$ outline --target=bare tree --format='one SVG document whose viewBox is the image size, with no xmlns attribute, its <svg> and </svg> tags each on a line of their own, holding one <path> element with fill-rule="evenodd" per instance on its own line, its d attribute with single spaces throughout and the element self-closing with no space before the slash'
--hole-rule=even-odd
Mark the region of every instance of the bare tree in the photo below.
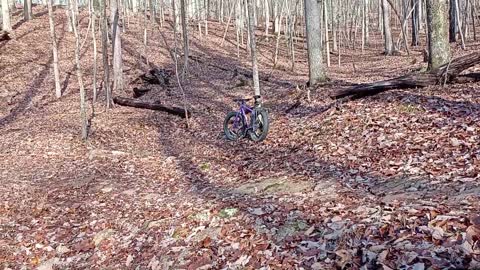
<svg viewBox="0 0 480 270">
<path fill-rule="evenodd" d="M 72 22 L 72 26 L 75 37 L 75 59 L 77 74 L 78 81 L 80 89 L 80 107 L 81 129 L 81 139 L 86 140 L 88 136 L 88 125 L 86 107 L 86 97 L 83 80 L 83 75 L 81 67 L 80 58 L 80 37 L 78 33 L 76 23 Z M 71 6 L 70 11 L 72 20 L 75 20 L 76 18 L 73 6 Z"/>
<path fill-rule="evenodd" d="M 73 31 L 72 25 L 73 21 L 71 17 L 71 11 L 70 13 L 71 5 L 71 1 L 74 1 L 72 0 L 66 0 L 66 5 L 67 7 L 65 11 L 67 16 L 68 33 Z"/>
<path fill-rule="evenodd" d="M 94 5 L 94 1 L 93 0 L 89 0 L 90 15 L 91 17 L 92 27 L 91 32 L 93 44 L 93 80 L 92 84 L 93 96 L 93 101 L 95 104 L 97 97 L 97 44 L 96 35 L 95 24 L 96 17 Z"/>
<path fill-rule="evenodd" d="M 419 38 L 420 26 L 421 22 L 419 19 L 419 14 L 421 11 L 420 5 L 421 5 L 419 0 L 411 0 L 411 4 L 413 9 L 413 13 L 411 17 L 412 25 L 412 38 L 411 45 L 414 46 L 418 46 L 419 44 Z"/>
<path fill-rule="evenodd" d="M 104 76 L 103 81 L 103 86 L 105 90 L 106 94 L 106 105 L 107 109 L 111 107 L 112 103 L 112 98 L 110 84 L 110 69 L 108 55 L 108 28 L 106 8 L 106 0 L 102 0 L 102 27 L 101 31 L 102 37 L 102 51 Z"/>
<path fill-rule="evenodd" d="M 24 6 L 24 20 L 27 21 L 32 19 L 32 0 L 23 0 Z"/>
<path fill-rule="evenodd" d="M 54 22 L 53 13 L 52 0 L 47 0 L 48 11 L 49 17 L 50 32 L 52 41 L 53 64 L 54 78 L 55 84 L 55 88 L 56 98 L 60 98 L 62 94 L 61 91 L 60 80 L 58 64 L 58 55 L 57 40 L 55 30 L 55 26 Z"/>
<path fill-rule="evenodd" d="M 460 26 L 462 25 L 460 19 L 460 12 L 458 6 L 459 8 L 458 0 L 455 0 L 456 12 L 456 23 L 458 27 L 461 39 L 461 43 L 462 49 L 466 50 L 465 49 L 465 41 L 462 27 Z"/>
<path fill-rule="evenodd" d="M 183 68 L 182 77 L 183 77 L 188 74 L 188 66 L 189 50 L 188 29 L 186 14 L 186 9 L 185 0 L 181 0 L 181 10 L 182 30 L 183 37 L 184 55 L 184 64 Z"/>
<path fill-rule="evenodd" d="M 330 67 L 330 57 L 329 32 L 328 13 L 327 8 L 327 4 L 326 0 L 323 1 L 324 19 L 325 35 L 326 55 L 327 63 L 327 67 Z"/>
<path fill-rule="evenodd" d="M 449 41 L 452 43 L 456 42 L 456 37 L 458 32 L 457 23 L 457 18 L 456 20 L 457 12 L 456 13 L 457 8 L 456 1 L 454 0 L 449 0 Z"/>
<path fill-rule="evenodd" d="M 260 96 L 260 91 L 259 76 L 257 60 L 256 49 L 255 29 L 254 10 L 254 5 L 253 0 L 247 0 L 248 12 L 248 21 L 250 40 L 250 47 L 252 60 L 253 82 L 254 89 L 254 93 L 256 96 Z"/>
<path fill-rule="evenodd" d="M 112 43 L 113 53 L 113 88 L 116 92 L 116 90 L 123 90 L 123 76 L 122 57 L 122 53 L 121 36 L 120 38 L 121 30 L 119 24 L 119 15 L 118 0 L 111 0 L 111 10 L 112 32 L 113 33 L 112 37 L 113 45 Z"/>
<path fill-rule="evenodd" d="M 314 85 L 327 79 L 326 73 L 323 65 L 322 56 L 321 38 L 320 15 L 320 7 L 317 0 L 305 0 L 305 14 L 306 30 L 308 51 L 309 71 L 309 81 L 310 85 Z"/>
<path fill-rule="evenodd" d="M 381 0 L 382 6 L 382 7 L 383 29 L 385 50 L 384 51 L 385 55 L 392 55 L 394 51 L 394 48 L 392 36 L 390 25 L 390 8 L 389 4 L 387 0 Z"/>
<path fill-rule="evenodd" d="M 450 49 L 448 37 L 447 14 L 447 7 L 448 3 L 447 0 L 427 0 L 427 25 L 428 29 L 429 51 L 429 69 L 432 70 L 436 69 L 443 65 L 448 63 L 450 59 Z"/>
<path fill-rule="evenodd" d="M 10 18 L 10 16 L 9 5 L 8 0 L 2 0 L 1 5 L 2 3 L 2 20 L 3 30 L 6 31 L 11 31 L 12 29 Z"/>
</svg>

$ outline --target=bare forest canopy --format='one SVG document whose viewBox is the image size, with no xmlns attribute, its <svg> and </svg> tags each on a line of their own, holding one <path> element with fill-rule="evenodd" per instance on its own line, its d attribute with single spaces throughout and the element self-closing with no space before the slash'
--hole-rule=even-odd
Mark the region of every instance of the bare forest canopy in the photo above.
<svg viewBox="0 0 480 270">
<path fill-rule="evenodd" d="M 415 269 L 480 269 L 480 98 L 479 85 L 480 43 L 478 39 L 480 0 L 15 0 L 0 0 L 0 257 L 0 269 Z M 255 98 L 255 112 L 239 118 L 237 100 L 241 99 L 253 106 Z M 238 118 L 240 127 L 230 134 L 229 120 Z M 266 138 L 256 134 L 258 127 L 269 128 Z"/>
</svg>

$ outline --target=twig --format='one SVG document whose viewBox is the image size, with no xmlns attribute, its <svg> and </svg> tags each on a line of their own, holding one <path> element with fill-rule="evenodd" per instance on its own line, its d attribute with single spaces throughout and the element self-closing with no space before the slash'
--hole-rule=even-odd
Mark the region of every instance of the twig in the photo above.
<svg viewBox="0 0 480 270">
<path fill-rule="evenodd" d="M 447 83 L 448 79 L 448 76 L 449 68 L 453 59 L 454 59 L 454 56 L 457 51 L 456 49 L 452 55 L 451 55 L 448 63 L 446 67 L 446 68 L 442 74 L 442 75 L 444 78 L 443 87 L 445 87 Z"/>
</svg>

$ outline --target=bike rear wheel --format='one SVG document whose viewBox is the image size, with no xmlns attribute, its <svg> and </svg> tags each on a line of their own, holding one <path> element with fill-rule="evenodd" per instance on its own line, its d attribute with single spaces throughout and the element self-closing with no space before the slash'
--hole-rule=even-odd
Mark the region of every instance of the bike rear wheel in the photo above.
<svg viewBox="0 0 480 270">
<path fill-rule="evenodd" d="M 245 122 L 242 118 L 242 115 L 238 114 L 237 116 L 237 112 L 231 111 L 233 112 L 229 112 L 225 118 L 224 123 L 224 132 L 227 139 L 233 141 L 237 140 L 244 137 L 246 128 L 245 126 Z"/>
<path fill-rule="evenodd" d="M 249 134 L 251 140 L 257 142 L 263 141 L 267 136 L 269 128 L 269 124 L 268 113 L 265 109 L 261 108 L 256 108 L 253 114 L 252 113 L 251 124 L 252 129 Z"/>
</svg>

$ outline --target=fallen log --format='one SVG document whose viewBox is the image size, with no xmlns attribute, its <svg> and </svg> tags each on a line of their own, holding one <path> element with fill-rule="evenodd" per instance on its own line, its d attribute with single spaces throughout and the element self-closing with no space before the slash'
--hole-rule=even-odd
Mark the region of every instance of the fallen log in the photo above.
<svg viewBox="0 0 480 270">
<path fill-rule="evenodd" d="M 456 83 L 471 83 L 480 81 L 480 73 L 468 73 L 470 74 L 461 75 L 453 79 L 453 82 Z"/>
<path fill-rule="evenodd" d="M 134 94 L 133 95 L 134 98 L 138 98 L 144 95 L 150 91 L 151 91 L 151 89 L 145 88 L 140 88 L 134 87 L 133 90 Z"/>
<path fill-rule="evenodd" d="M 113 100 L 115 104 L 117 104 L 123 106 L 146 109 L 161 111 L 166 112 L 183 118 L 187 117 L 186 116 L 186 111 L 187 113 L 189 119 L 191 116 L 191 112 L 187 110 L 187 112 L 184 108 L 176 107 L 171 107 L 163 105 L 159 103 L 153 103 L 145 102 L 133 99 L 120 97 L 115 97 Z"/>
<path fill-rule="evenodd" d="M 5 41 L 11 40 L 11 39 L 8 32 L 4 31 L 0 31 L 0 42 Z"/>
<path fill-rule="evenodd" d="M 463 71 L 480 63 L 480 53 L 476 52 L 468 55 L 457 58 L 435 70 L 429 72 L 419 73 L 412 73 L 392 79 L 365 84 L 359 84 L 347 89 L 337 91 L 332 94 L 331 97 L 336 99 L 351 96 L 357 98 L 374 95 L 383 92 L 394 89 L 421 88 L 431 85 L 437 85 L 447 83 L 454 82 L 456 77 Z"/>
</svg>

